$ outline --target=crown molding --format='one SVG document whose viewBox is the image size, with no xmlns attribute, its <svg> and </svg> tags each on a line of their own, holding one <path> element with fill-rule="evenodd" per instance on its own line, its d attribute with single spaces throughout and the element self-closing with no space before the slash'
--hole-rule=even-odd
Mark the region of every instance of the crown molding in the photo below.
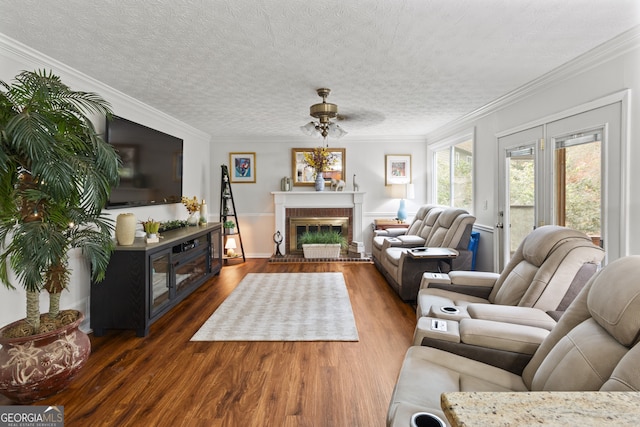
<svg viewBox="0 0 640 427">
<path fill-rule="evenodd" d="M 636 25 L 629 30 L 607 41 L 532 81 L 481 107 L 425 135 L 428 142 L 432 142 L 446 137 L 453 133 L 458 132 L 470 126 L 470 122 L 474 122 L 499 110 L 504 109 L 520 101 L 524 98 L 544 88 L 563 80 L 576 76 L 640 47 L 640 25 Z"/>
<path fill-rule="evenodd" d="M 140 101 L 101 82 L 69 66 L 5 35 L 0 32 L 0 55 L 12 59 L 30 69 L 40 69 L 45 68 L 52 69 L 54 73 L 69 77 L 77 82 L 79 86 L 84 86 L 84 90 L 97 92 L 113 106 L 114 113 L 118 115 L 117 108 L 121 105 L 150 121 L 157 122 L 159 118 L 164 123 L 179 127 L 182 131 L 196 138 L 210 140 L 210 135 Z"/>
</svg>

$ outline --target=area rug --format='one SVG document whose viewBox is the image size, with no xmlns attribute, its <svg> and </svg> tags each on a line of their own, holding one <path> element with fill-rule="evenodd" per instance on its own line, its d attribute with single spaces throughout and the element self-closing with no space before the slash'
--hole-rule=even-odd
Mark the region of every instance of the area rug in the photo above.
<svg viewBox="0 0 640 427">
<path fill-rule="evenodd" d="M 331 272 L 327 273 L 249 273 L 190 340 L 192 341 L 358 341 L 358 335 L 348 293 L 342 273 Z"/>
</svg>

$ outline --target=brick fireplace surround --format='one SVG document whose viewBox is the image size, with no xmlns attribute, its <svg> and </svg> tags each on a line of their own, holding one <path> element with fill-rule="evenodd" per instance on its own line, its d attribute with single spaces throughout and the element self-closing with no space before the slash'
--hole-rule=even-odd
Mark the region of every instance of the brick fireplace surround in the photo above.
<svg viewBox="0 0 640 427">
<path fill-rule="evenodd" d="M 318 192 L 312 191 L 291 191 L 289 192 L 273 192 L 275 208 L 275 230 L 280 232 L 283 236 L 283 242 L 280 246 L 280 250 L 284 254 L 288 252 L 290 240 L 289 231 L 289 219 L 293 217 L 323 218 L 332 217 L 349 217 L 348 232 L 348 241 L 362 241 L 363 230 L 362 221 L 362 206 L 365 193 L 348 191 L 339 192 L 331 191 Z"/>
</svg>

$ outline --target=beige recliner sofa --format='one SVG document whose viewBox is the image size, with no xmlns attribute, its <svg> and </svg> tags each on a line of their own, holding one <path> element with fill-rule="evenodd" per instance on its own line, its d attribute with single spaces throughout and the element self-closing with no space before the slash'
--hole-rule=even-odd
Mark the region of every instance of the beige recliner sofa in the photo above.
<svg viewBox="0 0 640 427">
<path fill-rule="evenodd" d="M 445 419 L 440 406 L 440 395 L 444 392 L 467 391 L 515 392 L 524 391 L 640 391 L 640 279 L 640 256 L 630 256 L 613 262 L 594 275 L 584 287 L 537 350 L 521 374 L 512 372 L 441 350 L 422 346 L 412 346 L 407 352 L 389 405 L 387 423 L 388 427 L 406 427 L 413 413 L 427 411 Z"/>
<path fill-rule="evenodd" d="M 380 262 L 381 254 L 386 248 L 393 247 L 413 247 L 424 246 L 429 234 L 439 215 L 445 208 L 441 206 L 428 204 L 420 207 L 410 224 L 407 227 L 393 228 L 382 230 L 375 230 L 372 239 L 372 259 L 376 262 Z"/>
<path fill-rule="evenodd" d="M 416 236 L 401 236 L 383 241 L 378 257 L 374 259 L 375 265 L 385 277 L 387 281 L 403 300 L 415 302 L 422 277 L 424 272 L 432 271 L 469 270 L 471 266 L 473 254 L 468 248 L 475 217 L 469 214 L 466 210 L 455 208 L 444 208 L 430 205 L 422 220 Z M 410 249 L 417 247 L 442 248 L 449 248 L 457 250 L 459 255 L 450 264 L 438 260 L 411 256 Z"/>
<path fill-rule="evenodd" d="M 536 308 L 551 314 L 556 318 L 563 312 L 587 280 L 596 270 L 604 255 L 604 251 L 593 244 L 591 239 L 584 233 L 564 227 L 553 225 L 539 227 L 531 232 L 521 243 L 501 274 L 488 272 L 454 271 L 446 275 L 439 275 L 430 282 L 429 276 L 424 274 L 417 297 L 417 316 L 421 317 L 440 312 L 439 308 L 445 306 L 456 306 L 464 315 L 467 311 L 466 306 L 470 304 L 493 304 Z"/>
</svg>

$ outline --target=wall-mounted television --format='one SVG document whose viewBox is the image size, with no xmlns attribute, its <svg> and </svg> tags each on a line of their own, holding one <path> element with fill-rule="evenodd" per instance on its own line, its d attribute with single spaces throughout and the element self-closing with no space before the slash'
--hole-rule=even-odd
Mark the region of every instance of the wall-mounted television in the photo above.
<svg viewBox="0 0 640 427">
<path fill-rule="evenodd" d="M 120 184 L 112 189 L 106 208 L 111 209 L 116 208 L 155 205 L 181 202 L 182 193 L 183 149 L 183 140 L 159 131 L 147 127 L 120 117 L 115 116 L 107 120 L 106 127 L 106 141 L 115 147 L 122 160 L 122 165 L 119 170 Z"/>
</svg>

